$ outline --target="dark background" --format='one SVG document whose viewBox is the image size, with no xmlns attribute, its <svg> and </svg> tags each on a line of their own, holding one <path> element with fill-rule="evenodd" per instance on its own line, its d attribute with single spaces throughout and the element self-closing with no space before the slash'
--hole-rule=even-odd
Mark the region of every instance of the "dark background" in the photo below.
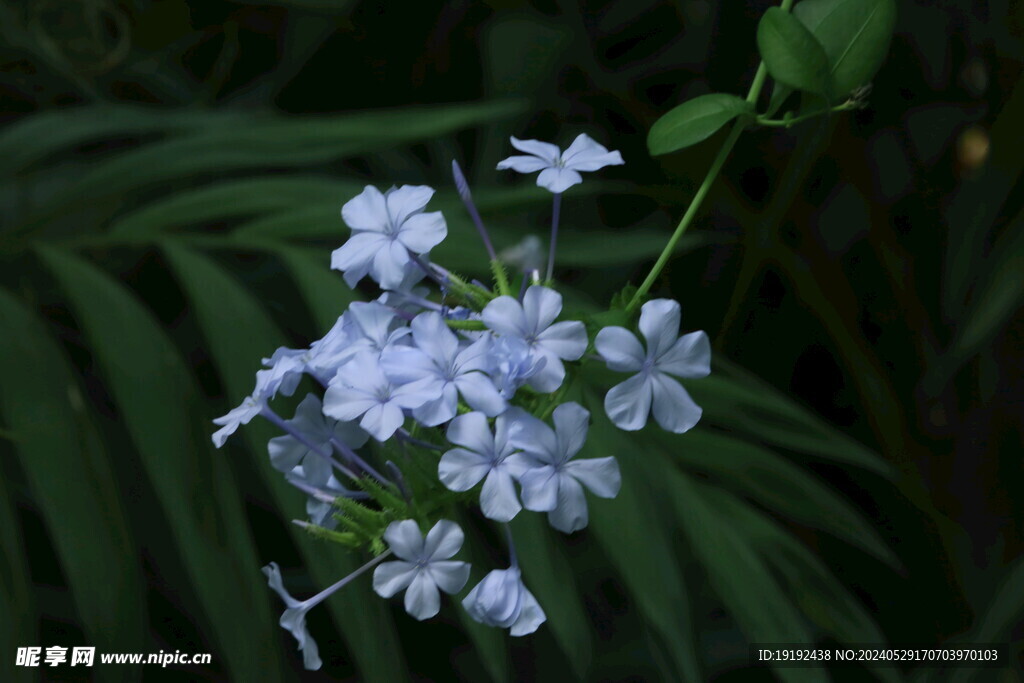
<svg viewBox="0 0 1024 683">
<path fill-rule="evenodd" d="M 90 531 L 68 516 L 83 489 L 69 452 L 21 450 L 36 394 L 9 375 L 0 412 L 6 569 L 3 587 L 12 615 L 8 645 L 96 644 L 66 553 L 81 552 L 82 577 L 105 575 L 96 562 L 112 564 L 144 599 L 141 640 L 104 649 L 213 651 L 215 665 L 171 673 L 146 669 L 143 677 L 222 680 L 240 676 L 212 624 L 231 619 L 232 608 L 198 591 L 179 544 L 205 544 L 158 504 L 158 488 L 185 485 L 134 456 L 148 427 L 129 414 L 110 367 L 140 386 L 162 381 L 117 352 L 105 355 L 68 278 L 38 247 L 69 250 L 103 270 L 136 301 L 136 308 L 175 349 L 195 379 L 188 410 L 200 421 L 222 414 L 239 400 L 178 264 L 158 238 L 107 238 L 111 225 L 143 206 L 225 180 L 321 176 L 356 187 L 365 184 L 427 183 L 450 191 L 447 163 L 456 157 L 484 194 L 530 184 L 490 170 L 510 151 L 507 135 L 569 143 L 580 131 L 621 152 L 627 161 L 567 195 L 561 279 L 574 306 L 603 305 L 628 281 L 639 283 L 703 177 L 721 138 L 657 159 L 646 152 L 646 130 L 673 105 L 705 92 L 745 93 L 758 64 L 753 35 L 766 2 L 347 2 L 343 0 L 0 2 L 0 155 L 4 156 L 0 283 L 39 324 L 22 329 L 4 317 L 7 348 L 53 348 L 64 364 L 68 425 L 41 411 L 50 428 L 81 444 L 84 428 L 104 454 L 101 510 L 137 547 L 123 557 L 75 547 Z M 893 568 L 815 527 L 814 500 L 798 515 L 783 514 L 746 492 L 850 590 L 891 643 L 1008 642 L 1019 664 L 1024 575 L 1020 562 L 1024 385 L 1021 356 L 1024 255 L 1020 194 L 1024 5 L 1008 1 L 900 2 L 896 36 L 864 109 L 786 129 L 753 129 L 742 137 L 689 236 L 652 293 L 680 300 L 686 329 L 706 329 L 719 357 L 743 367 L 830 424 L 823 441 L 850 437 L 893 465 L 888 477 L 786 447 L 774 431 L 747 430 L 745 442 L 773 448 L 855 507 L 898 559 Z M 596 645 L 585 671 L 571 668 L 551 632 L 509 644 L 515 679 L 629 680 L 674 677 L 649 637 L 650 621 L 616 563 L 585 532 L 562 543 Z M 311 302 L 285 257 L 243 242 L 214 242 L 248 220 L 300 207 L 308 199 L 298 192 L 256 208 L 179 220 L 172 214 L 157 228 L 202 250 L 263 309 L 289 344 L 302 345 L 322 335 L 332 312 Z M 238 437 L 226 453 L 197 454 L 229 464 L 219 473 L 196 470 L 175 507 L 217 506 L 224 476 L 241 492 L 239 526 L 219 527 L 215 539 L 250 534 L 259 562 L 279 561 L 295 594 L 309 595 L 325 583 L 305 575 L 286 522 L 302 508 L 280 509 L 251 464 L 263 454 Z M 770 680 L 773 673 L 746 668 L 743 641 L 757 639 L 685 547 L 674 554 L 694 598 L 687 608 L 703 676 L 720 680 Z M 436 622 L 418 625 L 395 608 L 394 623 L 409 672 L 422 680 L 479 680 L 491 655 L 467 638 L 452 608 Z M 543 195 L 526 193 L 521 204 L 496 200 L 486 216 L 506 248 L 527 232 L 545 233 Z M 362 676 L 323 607 L 309 617 L 326 666 L 309 680 Z M 335 210 L 320 223 L 287 233 L 295 252 L 322 268 L 345 233 Z M 275 618 L 236 626 L 255 653 L 273 647 L 287 676 L 300 677 L 301 660 Z M 456 104 L 449 110 L 421 109 L 395 124 L 371 114 L 352 137 L 316 151 L 329 122 L 351 112 Z M 176 136 L 197 138 L 139 161 L 154 177 L 123 186 L 130 165 L 104 181 L 88 174 L 111 160 Z M 783 473 L 747 468 L 752 489 L 796 510 L 802 490 Z M 487 274 L 467 235 L 446 254 L 471 275 Z M 457 117 L 466 120 L 414 137 L 387 138 L 410 122 Z M 307 140 L 257 126 L 264 114 L 279 122 L 312 121 Z M 256 339 L 235 360 L 252 371 L 276 341 Z M 195 114 L 195 118 L 146 125 L 123 110 Z M 259 583 L 258 566 L 225 567 L 212 558 L 209 570 Z M 211 162 L 166 178 L 158 170 L 188 154 Z M 816 597 L 797 580 L 786 590 L 803 612 L 814 613 Z M 730 474 L 696 466 L 695 482 L 728 488 Z M 234 307 L 212 276 L 200 286 L 214 306 Z M 1017 680 L 1018 669 L 974 672 L 977 680 Z M 729 411 L 712 411 L 712 428 L 730 432 Z M 98 600 L 117 616 L 119 583 Z M 259 612 L 276 616 L 281 605 L 267 590 Z M 107 119 L 106 130 L 75 137 L 75 128 Z M 205 440 L 202 425 L 166 452 Z M 77 679 L 68 667 L 46 672 L 46 679 Z M 473 113 L 473 102 L 498 102 L 495 109 Z M 240 112 L 237 124 L 215 117 Z"/>
</svg>

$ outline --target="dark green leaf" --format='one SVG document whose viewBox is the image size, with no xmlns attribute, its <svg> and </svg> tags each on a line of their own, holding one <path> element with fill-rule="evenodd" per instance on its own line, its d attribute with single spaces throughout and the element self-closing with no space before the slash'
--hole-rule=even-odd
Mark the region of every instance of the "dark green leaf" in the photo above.
<svg viewBox="0 0 1024 683">
<path fill-rule="evenodd" d="M 250 391 L 262 357 L 271 355 L 276 347 L 285 343 L 283 335 L 256 300 L 235 281 L 206 257 L 165 241 L 162 247 L 179 282 L 188 296 L 213 359 L 231 397 L 240 399 Z M 401 650 L 386 605 L 372 594 L 363 581 L 329 598 L 328 605 L 365 680 L 372 681 L 399 681 L 405 678 Z M 305 496 L 286 483 L 281 473 L 272 468 L 267 457 L 267 440 L 279 434 L 264 421 L 254 421 L 241 430 L 259 470 L 274 497 L 281 515 L 286 518 L 304 516 Z M 317 585 L 327 587 L 361 564 L 356 557 L 313 539 L 293 525 L 289 525 L 306 567 Z M 256 627 L 271 631 L 277 630 L 276 620 Z M 387 657 L 379 657 L 381 650 L 393 653 Z M 361 615 L 358 620 L 351 619 L 353 614 Z"/>
<path fill-rule="evenodd" d="M 803 0 L 794 7 L 794 14 L 812 33 L 824 49 L 830 67 L 835 95 L 842 96 L 861 86 L 867 85 L 880 67 L 886 56 L 896 20 L 896 4 L 894 0 Z"/>
<path fill-rule="evenodd" d="M 89 341 L 98 366 L 116 402 L 125 425 L 171 526 L 173 541 L 188 572 L 196 596 L 206 613 L 222 659 L 237 678 L 259 681 L 282 671 L 281 638 L 265 625 L 276 621 L 269 608 L 269 592 L 259 571 L 261 564 L 255 553 L 240 498 L 223 456 L 211 447 L 209 422 L 192 412 L 195 406 L 205 405 L 179 353 L 147 310 L 115 281 L 75 255 L 41 246 L 37 251 L 70 300 L 72 310 Z"/>
<path fill-rule="evenodd" d="M 778 82 L 796 89 L 830 98 L 832 89 L 828 60 L 822 46 L 805 26 L 792 15 L 774 6 L 766 11 L 759 24 L 757 34 L 758 48 L 770 75 Z"/>
<path fill-rule="evenodd" d="M 135 560 L 138 554 L 131 537 L 112 468 L 101 448 L 76 380 L 60 349 L 37 318 L 6 292 L 0 289 L 0 376 L 0 414 L 13 435 L 14 449 L 52 539 L 75 604 L 91 644 L 114 651 L 146 648 L 145 592 Z M 0 576 L 20 592 L 3 591 L 7 600 L 24 605 L 30 593 L 17 586 L 22 550 L 6 556 Z M 31 637 L 35 628 L 24 623 L 30 612 L 6 613 L 4 619 L 13 619 L 19 646 L 36 644 Z M 4 546 L 11 542 L 17 526 L 5 520 Z"/>
<path fill-rule="evenodd" d="M 753 113 L 753 105 L 742 98 L 732 95 L 719 93 L 700 96 L 675 107 L 659 119 L 652 127 L 648 135 L 648 148 L 652 155 L 664 154 L 694 145 L 708 138 L 733 119 Z"/>
<path fill-rule="evenodd" d="M 281 258 L 291 275 L 315 319 L 324 333 L 332 326 L 352 301 L 359 300 L 358 295 L 343 281 L 341 272 L 329 270 L 330 254 L 328 250 L 306 249 L 299 247 L 280 246 L 274 249 Z"/>
</svg>

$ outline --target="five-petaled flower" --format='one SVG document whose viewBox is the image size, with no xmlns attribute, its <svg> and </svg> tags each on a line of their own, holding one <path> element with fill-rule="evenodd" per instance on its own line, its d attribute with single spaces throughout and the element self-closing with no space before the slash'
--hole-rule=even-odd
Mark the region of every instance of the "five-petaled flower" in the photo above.
<svg viewBox="0 0 1024 683">
<path fill-rule="evenodd" d="M 440 212 L 422 213 L 435 191 L 426 186 L 405 186 L 389 189 L 384 195 L 374 186 L 367 186 L 362 193 L 345 204 L 342 209 L 342 217 L 353 233 L 350 239 L 341 247 L 332 253 L 331 268 L 343 271 L 345 280 L 351 287 L 368 274 L 384 289 L 395 289 L 402 285 L 411 262 L 410 252 L 421 256 L 443 241 L 447 233 L 446 223 Z"/>
<path fill-rule="evenodd" d="M 511 144 L 518 150 L 527 154 L 511 156 L 498 163 L 497 170 L 511 169 L 521 173 L 530 173 L 540 171 L 536 184 L 556 194 L 560 194 L 570 187 L 583 182 L 579 171 L 592 172 L 610 165 L 620 165 L 624 163 L 620 152 L 608 150 L 585 134 L 580 134 L 564 153 L 554 144 L 533 140 L 520 140 L 511 136 Z"/>
<path fill-rule="evenodd" d="M 401 560 L 383 563 L 374 570 L 373 588 L 381 597 L 389 598 L 406 589 L 404 601 L 406 611 L 419 621 L 434 617 L 440 610 L 439 590 L 451 594 L 461 591 L 468 579 L 470 567 L 466 562 L 450 560 L 462 546 L 464 534 L 458 525 L 448 520 L 439 520 L 424 538 L 415 520 L 405 520 L 391 523 L 382 535 L 391 550 Z"/>
<path fill-rule="evenodd" d="M 675 433 L 682 433 L 693 427 L 700 419 L 702 412 L 686 391 L 671 375 L 684 378 L 700 378 L 710 374 L 710 344 L 703 330 L 678 337 L 681 308 L 677 302 L 666 299 L 656 299 L 643 304 L 638 328 L 648 343 L 646 353 L 635 335 L 621 327 L 608 327 L 601 330 L 595 339 L 595 347 L 610 369 L 621 372 L 634 372 L 638 374 L 612 388 L 606 395 L 604 403 L 606 412 L 615 425 L 624 430 L 633 431 L 643 428 L 652 409 L 655 419 L 662 428 Z"/>
<path fill-rule="evenodd" d="M 554 430 L 541 420 L 529 414 L 523 414 L 512 424 L 510 441 L 523 452 L 509 456 L 515 466 L 525 470 L 520 476 L 523 505 L 527 510 L 548 512 L 548 520 L 554 528 L 567 533 L 582 529 L 588 524 L 588 514 L 583 485 L 598 497 L 611 498 L 617 496 L 621 483 L 619 467 L 614 457 L 572 460 L 585 443 L 588 428 L 589 412 L 576 403 L 564 403 L 553 410 Z"/>
</svg>

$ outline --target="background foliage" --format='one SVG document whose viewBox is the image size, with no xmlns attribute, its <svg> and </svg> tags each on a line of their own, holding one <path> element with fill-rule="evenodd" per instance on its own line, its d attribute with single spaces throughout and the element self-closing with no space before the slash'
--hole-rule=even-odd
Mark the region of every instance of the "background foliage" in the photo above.
<svg viewBox="0 0 1024 683">
<path fill-rule="evenodd" d="M 567 195 L 559 274 L 574 309 L 600 307 L 628 280 L 641 280 L 701 179 L 720 137 L 668 157 L 649 157 L 645 134 L 664 111 L 704 92 L 740 92 L 757 66 L 755 33 L 766 2 L 529 2 L 378 3 L 346 0 L 5 2 L 0 3 L 0 198 L 0 514 L 2 650 L 30 644 L 95 645 L 101 652 L 212 651 L 215 664 L 186 671 L 195 680 L 291 680 L 302 667 L 258 567 L 278 560 L 297 594 L 311 594 L 359 563 L 286 523 L 302 513 L 302 497 L 282 483 L 264 456 L 269 430 L 254 424 L 225 452 L 212 451 L 209 422 L 247 394 L 259 359 L 283 342 L 296 347 L 319 337 L 354 296 L 327 267 L 329 251 L 346 237 L 337 208 L 365 184 L 429 183 L 437 187 L 451 233 L 436 260 L 456 270 L 483 277 L 488 267 L 446 175 L 453 157 L 466 168 L 499 248 L 544 229 L 548 199 L 543 191 L 492 171 L 511 134 L 566 143 L 580 131 L 622 151 L 628 165 Z M 1021 318 L 1024 263 L 1019 182 L 1022 165 L 1021 7 L 1008 1 L 901 3 L 896 37 L 864 111 L 743 137 L 655 293 L 682 300 L 685 329 L 707 329 L 716 346 L 716 373 L 691 387 L 706 420 L 683 438 L 648 430 L 630 439 L 606 424 L 594 398 L 591 455 L 617 454 L 625 484 L 617 501 L 593 503 L 591 528 L 566 539 L 530 516 L 515 521 L 526 577 L 551 619 L 536 637 L 516 641 L 474 625 L 449 606 L 436 621 L 420 625 L 357 584 L 310 615 L 326 668 L 308 679 L 830 680 L 822 670 L 749 670 L 746 642 L 1012 642 L 1019 662 L 1024 585 L 1021 552 Z M 873 672 L 886 681 L 930 673 L 890 669 Z"/>
</svg>

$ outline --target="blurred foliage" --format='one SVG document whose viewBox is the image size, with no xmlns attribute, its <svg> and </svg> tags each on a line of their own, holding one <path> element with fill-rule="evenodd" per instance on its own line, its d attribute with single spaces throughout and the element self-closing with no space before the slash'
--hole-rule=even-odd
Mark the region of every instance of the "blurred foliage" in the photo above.
<svg viewBox="0 0 1024 683">
<path fill-rule="evenodd" d="M 318 338 L 355 296 L 327 266 L 329 251 L 346 237 L 337 208 L 365 184 L 430 183 L 449 221 L 450 238 L 435 254 L 444 265 L 484 278 L 488 266 L 446 174 L 451 158 L 463 164 L 499 249 L 545 229 L 546 194 L 492 171 L 511 134 L 565 143 L 583 130 L 623 153 L 628 165 L 567 195 L 559 275 L 573 308 L 593 309 L 645 274 L 709 165 L 721 135 L 668 158 L 649 157 L 646 131 L 675 105 L 710 92 L 736 92 L 754 76 L 758 20 L 770 2 L 528 2 L 376 3 L 357 0 L 136 0 L 0 1 L 0 221 L 0 490 L 3 604 L 10 628 L 0 629 L 4 652 L 29 644 L 95 645 L 101 652 L 212 651 L 215 664 L 187 670 L 192 680 L 532 680 L 830 680 L 820 669 L 748 669 L 746 642 L 1011 642 L 1019 664 L 1021 633 L 1021 445 L 1022 164 L 1021 3 L 900 2 L 896 38 L 864 111 L 744 136 L 655 292 L 683 301 L 685 329 L 707 329 L 717 347 L 716 373 L 691 387 L 706 416 L 698 429 L 679 438 L 650 429 L 629 438 L 608 425 L 593 394 L 591 455 L 618 454 L 625 480 L 618 500 L 594 502 L 588 531 L 564 538 L 530 515 L 514 521 L 527 581 L 550 617 L 537 636 L 517 641 L 469 622 L 451 605 L 433 623 L 417 624 L 359 583 L 332 598 L 309 618 L 326 664 L 318 675 L 303 671 L 258 568 L 276 559 L 299 594 L 309 594 L 348 572 L 359 560 L 307 536 L 287 521 L 303 512 L 302 496 L 283 483 L 264 457 L 269 428 L 253 424 L 226 453 L 212 451 L 209 422 L 247 394 L 261 355 Z M 864 680 L 865 671 L 835 671 L 836 680 Z M 879 668 L 873 676 L 896 681 L 905 671 Z M 494 531 L 478 524 L 469 533 L 487 541 Z"/>
</svg>

